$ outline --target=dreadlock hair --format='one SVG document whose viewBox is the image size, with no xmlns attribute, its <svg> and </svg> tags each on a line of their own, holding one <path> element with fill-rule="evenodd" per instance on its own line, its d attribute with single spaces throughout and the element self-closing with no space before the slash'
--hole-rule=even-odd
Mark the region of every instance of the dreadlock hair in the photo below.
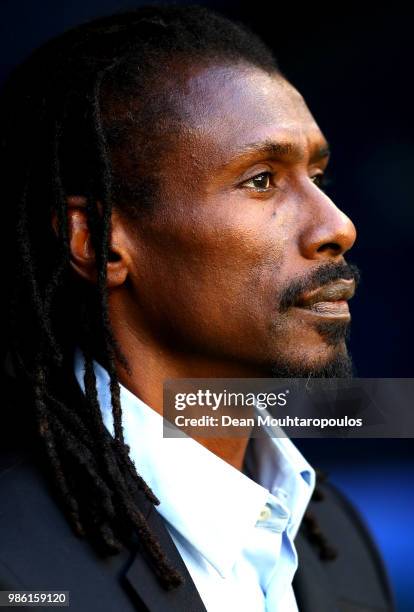
<svg viewBox="0 0 414 612">
<path fill-rule="evenodd" d="M 183 580 L 167 559 L 133 498 L 139 489 L 153 505 L 159 501 L 136 471 L 123 437 L 122 416 L 116 362 L 129 368 L 112 332 L 108 308 L 106 279 L 112 211 L 115 206 L 137 219 L 150 212 L 157 188 L 157 177 L 141 179 L 144 160 L 159 141 L 163 146 L 162 119 L 167 112 L 161 90 L 151 97 L 152 86 L 166 79 L 168 61 L 222 61 L 250 63 L 271 72 L 277 70 L 273 56 L 261 41 L 243 27 L 207 9 L 195 6 L 146 6 L 135 11 L 96 20 L 66 32 L 37 50 L 8 80 L 0 98 L 0 153 L 2 173 L 3 218 L 7 221 L 10 260 L 7 283 L 8 309 L 3 333 L 8 361 L 12 365 L 21 395 L 25 415 L 16 418 L 27 425 L 31 437 L 39 445 L 71 525 L 79 536 L 86 537 L 103 554 L 114 554 L 131 543 L 134 535 L 164 588 L 174 588 Z M 71 269 L 66 197 L 79 194 L 87 199 L 86 213 L 96 260 L 97 282 L 93 287 L 76 278 Z M 105 428 L 99 407 L 93 361 L 98 356 L 109 372 L 114 429 L 113 437 Z M 84 393 L 77 393 L 78 385 L 73 372 L 74 347 L 80 347 L 85 361 Z M 125 167 L 125 157 L 134 162 Z"/>
<path fill-rule="evenodd" d="M 253 65 L 272 73 L 279 72 L 274 58 L 268 48 L 246 28 L 200 6 L 145 6 L 135 11 L 99 19 L 72 29 L 38 49 L 9 79 L 0 95 L 0 157 L 2 172 L 3 219 L 8 230 L 5 245 L 11 261 L 7 267 L 7 309 L 3 337 L 5 373 L 11 366 L 18 389 L 13 388 L 14 404 L 9 404 L 10 420 L 27 429 L 27 437 L 41 452 L 69 521 L 77 535 L 87 538 L 101 554 L 114 554 L 137 541 L 161 584 L 167 589 L 177 587 L 183 579 L 171 565 L 137 505 L 136 495 L 139 490 L 153 505 L 160 503 L 137 472 L 123 437 L 122 414 L 116 364 L 129 368 L 111 330 L 106 282 L 112 209 L 117 208 L 138 222 L 153 210 L 162 177 L 151 174 L 145 162 L 168 146 L 164 120 L 173 121 L 176 110 L 171 103 L 171 94 L 162 89 L 167 80 L 174 90 L 167 66 L 217 61 Z M 87 199 L 86 214 L 96 261 L 97 281 L 93 286 L 78 279 L 71 269 L 66 197 L 79 194 Z M 114 432 L 113 436 L 105 429 L 98 400 L 93 360 L 98 358 L 109 373 Z M 84 357 L 84 394 L 80 391 L 73 369 L 73 355 L 78 346 Z M 308 521 L 316 543 L 323 543 L 313 522 Z"/>
</svg>

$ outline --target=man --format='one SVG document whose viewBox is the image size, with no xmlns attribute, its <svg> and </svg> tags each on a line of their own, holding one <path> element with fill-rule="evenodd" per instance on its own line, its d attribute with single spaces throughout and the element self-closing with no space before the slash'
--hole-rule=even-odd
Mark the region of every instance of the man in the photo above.
<svg viewBox="0 0 414 612">
<path fill-rule="evenodd" d="M 2 133 L 3 195 L 11 232 L 6 370 L 10 397 L 1 472 L 0 585 L 3 590 L 70 591 L 70 604 L 74 610 L 255 610 L 331 612 L 338 610 L 392 610 L 386 577 L 367 531 L 346 502 L 328 485 L 318 490 L 299 536 L 298 531 L 314 489 L 315 472 L 288 439 L 172 440 L 162 439 L 162 392 L 164 379 L 191 377 L 349 376 L 352 369 L 344 340 L 350 319 L 347 303 L 355 288 L 356 272 L 343 258 L 355 241 L 355 227 L 321 189 L 329 154 L 328 145 L 299 92 L 282 76 L 269 50 L 250 32 L 201 7 L 152 7 L 82 25 L 41 48 L 12 77 L 2 97 Z"/>
</svg>

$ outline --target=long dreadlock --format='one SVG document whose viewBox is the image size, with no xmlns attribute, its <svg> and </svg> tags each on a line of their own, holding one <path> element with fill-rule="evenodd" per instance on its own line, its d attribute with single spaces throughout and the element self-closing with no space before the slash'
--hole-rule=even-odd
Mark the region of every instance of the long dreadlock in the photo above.
<svg viewBox="0 0 414 612">
<path fill-rule="evenodd" d="M 137 472 L 123 438 L 122 415 L 116 362 L 129 368 L 111 330 L 107 293 L 107 270 L 112 209 L 116 205 L 135 215 L 147 214 L 155 195 L 156 181 L 140 182 L 139 163 L 133 176 L 113 163 L 114 152 L 135 146 L 138 163 L 155 141 L 146 100 L 151 87 L 171 56 L 194 60 L 217 59 L 248 62 L 269 71 L 278 71 L 274 59 L 262 42 L 244 28 L 202 7 L 153 6 L 95 21 L 69 31 L 35 52 L 10 78 L 0 98 L 2 190 L 7 227 L 13 228 L 6 251 L 11 254 L 8 284 L 9 306 L 5 343 L 19 382 L 24 382 L 25 421 L 32 424 L 70 522 L 77 534 L 88 538 L 103 554 L 115 553 L 131 543 L 134 533 L 161 583 L 168 589 L 177 586 L 182 580 L 165 555 L 133 498 L 139 488 L 152 504 L 160 503 Z M 71 273 L 67 204 L 68 195 L 85 195 L 87 220 L 96 258 L 97 286 L 87 287 Z M 93 360 L 99 355 L 109 374 L 114 430 L 112 437 L 104 426 L 98 400 Z M 85 363 L 84 394 L 76 394 L 77 383 L 72 371 L 74 347 L 81 347 Z M 127 112 L 134 104 L 144 110 L 141 120 Z"/>
</svg>

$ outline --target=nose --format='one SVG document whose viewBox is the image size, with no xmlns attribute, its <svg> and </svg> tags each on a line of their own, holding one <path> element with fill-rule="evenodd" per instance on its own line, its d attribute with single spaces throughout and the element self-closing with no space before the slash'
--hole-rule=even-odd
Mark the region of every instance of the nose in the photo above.
<svg viewBox="0 0 414 612">
<path fill-rule="evenodd" d="M 307 222 L 300 235 L 300 248 L 302 256 L 308 259 L 313 259 L 326 260 L 338 258 L 348 251 L 353 245 L 356 239 L 356 229 L 351 219 L 336 206 L 325 193 L 319 191 L 317 201 L 313 200 L 309 205 L 307 217 Z"/>
</svg>

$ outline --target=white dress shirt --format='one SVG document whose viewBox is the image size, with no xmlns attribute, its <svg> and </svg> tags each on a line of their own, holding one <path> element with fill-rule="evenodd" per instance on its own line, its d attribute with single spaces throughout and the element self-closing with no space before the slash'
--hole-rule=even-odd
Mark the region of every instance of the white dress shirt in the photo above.
<svg viewBox="0 0 414 612">
<path fill-rule="evenodd" d="M 121 385 L 121 400 L 125 441 L 130 446 L 130 455 L 137 470 L 161 502 L 157 509 L 165 520 L 168 529 L 185 563 L 208 612 L 226 612 L 233 609 L 239 612 L 298 612 L 291 581 L 297 568 L 297 556 L 293 542 L 314 488 L 315 472 L 287 437 L 271 437 L 278 433 L 269 427 L 267 438 L 250 439 L 246 454 L 244 474 L 189 437 L 163 438 L 163 417 Z M 105 425 L 113 435 L 113 425 L 109 386 L 109 376 L 104 368 L 95 362 L 98 396 Z M 75 368 L 77 378 L 83 389 L 83 359 L 81 353 L 77 351 Z"/>
</svg>

